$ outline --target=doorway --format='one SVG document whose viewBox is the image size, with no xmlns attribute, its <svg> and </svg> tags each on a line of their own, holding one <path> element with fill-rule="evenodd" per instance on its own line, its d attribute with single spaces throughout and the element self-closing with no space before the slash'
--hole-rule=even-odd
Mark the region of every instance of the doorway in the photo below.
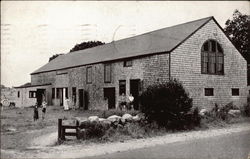
<svg viewBox="0 0 250 159">
<path fill-rule="evenodd" d="M 132 79 L 134 80 L 130 80 L 130 95 L 131 93 L 134 98 L 134 100 L 133 105 L 135 110 L 138 110 L 139 108 L 139 93 L 140 79 Z"/>
<path fill-rule="evenodd" d="M 115 87 L 110 87 L 112 88 L 104 88 L 104 98 L 108 100 L 108 109 L 114 109 L 115 107 Z"/>
<path fill-rule="evenodd" d="M 79 108 L 83 108 L 84 110 L 88 110 L 89 100 L 88 92 L 83 89 L 80 89 L 78 90 L 79 94 Z"/>
<path fill-rule="evenodd" d="M 81 89 L 77 90 L 79 91 L 78 95 L 79 93 L 79 108 L 83 108 L 83 97 L 84 99 L 83 93 L 84 93 L 83 89 Z"/>
<path fill-rule="evenodd" d="M 37 89 L 36 94 L 37 102 L 38 106 L 41 106 L 42 105 L 42 101 L 45 100 L 45 91 L 47 90 L 43 89 Z"/>
<path fill-rule="evenodd" d="M 59 99 L 59 104 L 60 106 L 64 106 L 65 104 L 65 99 L 68 98 L 68 88 L 66 87 L 62 88 L 56 88 L 57 92 L 56 93 L 58 101 Z"/>
</svg>

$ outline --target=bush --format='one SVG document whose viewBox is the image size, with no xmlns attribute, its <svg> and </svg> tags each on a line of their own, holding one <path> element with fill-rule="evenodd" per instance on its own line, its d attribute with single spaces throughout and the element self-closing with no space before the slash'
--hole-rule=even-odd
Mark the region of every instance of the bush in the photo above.
<svg viewBox="0 0 250 159">
<path fill-rule="evenodd" d="M 247 103 L 244 105 L 243 110 L 243 114 L 246 116 L 250 117 L 250 94 L 247 99 Z"/>
<path fill-rule="evenodd" d="M 211 110 L 212 111 L 209 111 L 205 117 L 207 122 L 212 122 L 220 120 L 225 121 L 229 121 L 229 115 L 228 113 L 230 109 L 239 109 L 238 107 L 233 104 L 233 102 L 231 102 L 227 104 L 221 107 L 220 108 L 216 102 L 215 105 Z"/>
<path fill-rule="evenodd" d="M 145 115 L 146 119 L 150 122 L 156 121 L 159 126 L 167 127 L 173 129 L 185 129 L 187 123 L 190 122 L 195 123 L 199 121 L 193 121 L 193 117 L 190 117 L 193 115 L 189 115 L 192 107 L 192 99 L 190 98 L 180 82 L 176 80 L 171 80 L 171 81 L 164 83 L 153 85 L 148 87 L 146 91 L 142 93 L 140 97 L 141 105 L 141 110 Z"/>
<path fill-rule="evenodd" d="M 94 138 L 98 138 L 102 137 L 105 133 L 110 127 L 109 125 L 104 123 L 99 122 L 95 122 L 85 121 L 87 122 L 83 122 L 80 126 L 81 129 L 84 129 L 82 128 L 86 129 L 86 137 L 87 139 Z"/>
</svg>

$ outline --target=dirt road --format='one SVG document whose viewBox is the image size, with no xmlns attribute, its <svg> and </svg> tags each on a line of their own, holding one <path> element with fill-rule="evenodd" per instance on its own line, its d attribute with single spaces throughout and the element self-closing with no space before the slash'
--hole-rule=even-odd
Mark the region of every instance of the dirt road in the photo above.
<svg viewBox="0 0 250 159">
<path fill-rule="evenodd" d="M 20 151 L 8 150 L 2 150 L 1 154 L 3 158 L 84 158 L 84 157 L 88 158 L 91 156 L 97 156 L 94 158 L 112 157 L 113 154 L 116 159 L 117 152 L 134 152 L 135 149 L 142 149 L 142 151 L 146 151 L 150 152 L 150 148 L 162 145 L 170 145 L 180 143 L 185 143 L 184 145 L 188 146 L 190 144 L 195 146 L 189 150 L 192 152 L 198 151 L 202 151 L 200 144 L 209 141 L 213 138 L 214 142 L 211 142 L 208 147 L 202 147 L 208 149 L 207 152 L 209 152 L 209 149 L 213 146 L 215 141 L 220 144 L 220 140 L 224 139 L 217 140 L 216 137 L 221 137 L 230 135 L 239 134 L 235 139 L 226 141 L 222 145 L 218 145 L 218 147 L 222 147 L 226 145 L 235 145 L 235 148 L 242 149 L 245 153 L 246 150 L 244 146 L 238 146 L 241 145 L 245 145 L 249 148 L 249 141 L 245 140 L 250 138 L 248 133 L 245 135 L 240 134 L 243 132 L 250 132 L 250 123 L 243 123 L 241 124 L 234 124 L 229 126 L 229 127 L 217 129 L 212 129 L 200 131 L 196 131 L 173 133 L 162 136 L 152 138 L 144 139 L 139 139 L 124 141 L 122 144 L 121 142 L 111 143 L 98 144 L 94 143 L 86 145 L 82 144 L 65 145 L 49 146 L 42 146 L 38 148 L 32 148 Z M 178 153 L 184 155 L 183 151 L 178 151 L 178 148 L 174 154 Z M 162 149 L 157 147 L 156 150 L 162 151 L 166 148 L 163 147 Z M 133 158 L 133 156 L 127 156 L 125 154 L 124 158 Z M 146 156 L 136 156 L 136 158 L 143 158 Z M 223 149 L 218 149 L 218 152 L 220 152 Z M 209 153 L 205 157 L 209 157 Z M 241 142 L 236 143 L 238 141 L 245 141 Z M 203 139 L 205 141 L 199 141 Z M 173 151 L 173 148 L 169 150 Z M 193 157 L 199 157 L 198 155 Z M 107 154 L 112 154 L 111 156 Z M 194 145 L 198 143 L 198 145 Z"/>
<path fill-rule="evenodd" d="M 170 144 L 161 145 L 145 148 L 138 149 L 104 155 L 87 158 L 89 159 L 100 159 L 98 158 L 107 159 L 149 159 L 171 159 L 175 158 L 184 159 L 225 159 L 244 159 L 250 158 L 250 130 L 246 131 L 238 132 L 216 136 L 211 137 L 207 138 L 195 139 L 188 141 L 182 141 Z"/>
</svg>

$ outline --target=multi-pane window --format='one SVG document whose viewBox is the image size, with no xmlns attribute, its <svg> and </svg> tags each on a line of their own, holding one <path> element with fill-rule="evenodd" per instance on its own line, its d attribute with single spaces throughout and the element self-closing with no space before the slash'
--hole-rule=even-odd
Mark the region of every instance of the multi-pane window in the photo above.
<svg viewBox="0 0 250 159">
<path fill-rule="evenodd" d="M 239 88 L 232 88 L 232 96 L 239 96 Z"/>
<path fill-rule="evenodd" d="M 132 60 L 126 60 L 125 62 L 124 60 L 123 66 L 126 67 L 131 67 L 132 65 Z"/>
<path fill-rule="evenodd" d="M 86 73 L 87 71 L 86 75 L 86 79 L 87 83 L 92 83 L 92 67 L 90 66 L 91 67 L 87 67 L 87 70 Z"/>
<path fill-rule="evenodd" d="M 205 96 L 214 96 L 214 89 L 212 88 L 205 88 Z"/>
<path fill-rule="evenodd" d="M 104 67 L 104 82 L 106 83 L 110 83 L 111 81 L 111 64 L 105 64 Z"/>
<path fill-rule="evenodd" d="M 224 74 L 224 58 L 223 51 L 219 43 L 214 40 L 208 40 L 203 44 L 201 52 L 201 72 L 205 74 L 216 74 L 220 75 Z"/>
<path fill-rule="evenodd" d="M 126 95 L 126 80 L 120 80 L 119 83 L 119 95 L 123 95 L 122 94 Z"/>
<path fill-rule="evenodd" d="M 29 98 L 36 98 L 36 91 L 29 91 Z"/>
</svg>

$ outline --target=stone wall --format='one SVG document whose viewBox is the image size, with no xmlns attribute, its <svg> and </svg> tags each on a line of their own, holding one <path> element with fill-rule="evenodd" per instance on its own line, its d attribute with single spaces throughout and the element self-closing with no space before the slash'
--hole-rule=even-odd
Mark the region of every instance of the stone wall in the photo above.
<svg viewBox="0 0 250 159">
<path fill-rule="evenodd" d="M 242 106 L 246 101 L 247 91 L 246 92 L 247 82 L 247 63 L 220 29 L 213 20 L 212 20 L 194 34 L 181 45 L 174 50 L 171 54 L 171 77 L 179 79 L 182 83 L 193 99 L 194 106 L 210 108 L 214 106 L 215 103 L 219 104 L 224 105 L 232 101 L 238 106 Z M 201 74 L 201 48 L 204 42 L 209 39 L 214 39 L 221 44 L 224 52 L 224 75 L 217 75 Z M 204 88 L 214 88 L 214 96 L 204 96 Z M 234 88 L 240 88 L 240 96 L 232 96 L 231 89 Z"/>
</svg>

